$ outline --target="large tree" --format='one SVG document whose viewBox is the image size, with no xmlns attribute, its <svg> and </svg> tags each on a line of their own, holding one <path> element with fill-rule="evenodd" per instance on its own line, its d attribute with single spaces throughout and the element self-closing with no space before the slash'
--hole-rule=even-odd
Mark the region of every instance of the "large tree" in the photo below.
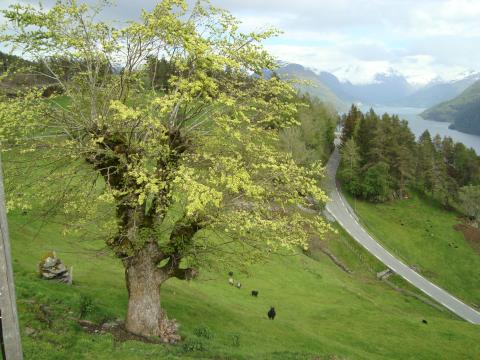
<svg viewBox="0 0 480 360">
<path fill-rule="evenodd" d="M 366 116 L 361 116 L 354 136 L 355 142 L 359 149 L 359 154 L 361 159 L 361 163 L 360 163 L 362 167 L 373 163 L 377 160 L 376 155 L 372 153 L 372 149 L 374 144 L 375 135 L 379 134 L 378 130 L 380 121 L 378 115 L 371 109 L 364 115 Z"/>
<path fill-rule="evenodd" d="M 238 31 L 238 22 L 228 13 L 199 1 L 190 9 L 184 0 L 163 0 L 150 13 L 143 12 L 140 21 L 117 27 L 97 20 L 102 6 L 91 8 L 74 0 L 61 0 L 49 10 L 16 4 L 2 13 L 10 25 L 0 40 L 22 50 L 31 60 L 45 65 L 47 75 L 63 89 L 64 97 L 45 101 L 33 90 L 0 102 L 0 139 L 3 150 L 14 149 L 17 155 L 29 158 L 19 171 L 26 173 L 27 167 L 42 166 L 32 173 L 28 191 L 11 183 L 9 208 L 45 205 L 55 213 L 62 212 L 77 220 L 75 225 L 93 224 L 107 233 L 106 244 L 123 263 L 129 297 L 126 324 L 128 330 L 137 334 L 169 338 L 172 327 L 160 305 L 160 287 L 168 278 L 193 279 L 203 261 L 224 261 L 225 253 L 232 252 L 237 261 L 254 260 L 280 250 L 307 246 L 311 233 L 324 233 L 329 228 L 320 217 L 306 218 L 296 211 L 298 205 L 308 206 L 306 199 L 310 196 L 324 203 L 326 196 L 317 183 L 324 170 L 318 165 L 299 167 L 288 153 L 279 151 L 278 130 L 295 124 L 295 90 L 275 77 L 267 79 L 262 76 L 266 70 L 274 68 L 276 62 L 260 45 L 261 41 L 277 33 L 272 30 L 244 35 Z M 148 79 L 148 59 L 164 56 L 175 70 L 163 92 L 158 92 Z M 49 66 L 51 58 L 67 59 L 74 77 L 66 79 Z"/>
<path fill-rule="evenodd" d="M 417 157 L 416 176 L 418 185 L 421 190 L 425 192 L 433 192 L 435 189 L 435 148 L 432 141 L 431 136 L 428 130 L 425 130 L 419 138 L 418 142 L 417 153 Z"/>
</svg>

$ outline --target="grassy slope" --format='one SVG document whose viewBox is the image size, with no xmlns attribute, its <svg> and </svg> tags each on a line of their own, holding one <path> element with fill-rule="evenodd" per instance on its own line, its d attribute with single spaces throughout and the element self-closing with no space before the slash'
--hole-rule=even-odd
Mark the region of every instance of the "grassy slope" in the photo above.
<svg viewBox="0 0 480 360">
<path fill-rule="evenodd" d="M 203 344 L 205 351 L 185 352 L 182 345 L 170 347 L 133 342 L 117 343 L 108 335 L 91 335 L 84 332 L 75 320 L 85 299 L 91 299 L 92 305 L 87 308 L 87 318 L 96 322 L 124 317 L 127 299 L 122 268 L 119 261 L 108 255 L 99 256 L 98 249 L 105 247 L 101 241 L 62 236 L 62 227 L 52 223 L 42 226 L 29 215 L 13 213 L 9 217 L 21 324 L 26 359 L 124 359 L 167 358 L 266 359 L 312 359 L 317 356 L 327 358 L 331 353 L 350 359 L 458 359 L 473 358 L 480 353 L 479 328 L 459 320 L 447 312 L 441 312 L 410 297 L 402 295 L 375 279 L 374 272 L 385 269 L 367 254 L 343 232 L 329 240 L 329 248 L 354 271 L 353 275 L 346 274 L 319 252 L 313 254 L 314 259 L 301 255 L 290 257 L 274 257 L 270 263 L 257 265 L 248 276 L 240 276 L 244 287 L 239 290 L 228 286 L 225 274 L 204 273 L 198 281 L 188 283 L 171 280 L 163 288 L 163 304 L 170 316 L 179 320 L 182 325 L 181 332 L 187 343 Z M 36 275 L 37 261 L 48 250 L 55 250 L 67 266 L 74 266 L 74 287 L 39 280 Z M 200 326 L 208 326 L 216 336 L 210 340 L 195 337 L 194 330 Z M 267 320 L 266 313 L 270 305 L 277 307 L 278 317 L 274 322 Z M 251 289 L 258 289 L 260 293 L 258 300 L 248 295 Z M 26 335 L 26 327 L 35 329 L 35 334 Z M 46 306 L 49 325 L 41 305 Z M 424 318 L 429 320 L 428 326 L 421 323 Z M 235 345 L 233 339 L 238 339 L 239 346 Z"/>
<path fill-rule="evenodd" d="M 354 275 L 348 275 L 340 270 L 325 256 L 315 252 L 315 260 L 304 255 L 274 258 L 270 263 L 256 266 L 249 276 L 240 277 L 245 287 L 239 290 L 228 286 L 224 274 L 206 273 L 198 281 L 187 283 L 170 280 L 163 289 L 163 303 L 171 317 L 177 318 L 182 325 L 181 331 L 188 341 L 202 342 L 207 350 L 185 353 L 181 346 L 169 347 L 132 342 L 117 343 L 108 335 L 90 335 L 83 332 L 73 319 L 78 315 L 82 297 L 92 298 L 93 304 L 87 317 L 95 321 L 123 317 L 127 305 L 121 265 L 109 256 L 96 256 L 92 250 L 101 248 L 103 243 L 62 237 L 60 227 L 50 224 L 38 232 L 38 225 L 28 215 L 10 214 L 10 224 L 22 331 L 26 359 L 91 359 L 200 358 L 235 359 L 248 358 L 263 359 L 306 359 L 333 354 L 350 359 L 460 359 L 474 358 L 480 353 L 479 328 L 456 319 L 447 312 L 440 312 L 412 298 L 399 294 L 376 280 L 368 268 L 378 271 L 383 268 L 363 252 L 342 232 L 330 241 L 329 247 L 354 270 Z M 37 279 L 35 274 L 36 262 L 43 252 L 55 249 L 66 264 L 74 266 L 75 285 L 70 287 Z M 193 334 L 195 328 L 207 325 L 215 335 L 213 340 L 198 339 Z M 265 319 L 269 305 L 277 306 L 278 318 L 273 322 Z M 46 305 L 52 323 L 49 329 L 40 310 L 40 304 Z M 258 300 L 248 295 L 251 289 L 258 289 L 260 293 Z M 37 330 L 34 335 L 24 335 L 27 326 Z M 239 346 L 233 345 L 233 337 L 239 338 Z M 428 326 L 421 323 L 423 318 L 429 319 Z"/>
<path fill-rule="evenodd" d="M 435 283 L 445 288 L 466 302 L 480 306 L 480 256 L 475 252 L 464 238 L 462 233 L 454 230 L 453 226 L 458 223 L 457 214 L 445 211 L 435 203 L 425 198 L 415 195 L 410 199 L 384 204 L 373 204 L 357 200 L 356 208 L 360 218 L 373 235 L 390 250 L 409 264 L 418 268 L 420 272 Z M 350 197 L 350 204 L 354 203 Z"/>
</svg>

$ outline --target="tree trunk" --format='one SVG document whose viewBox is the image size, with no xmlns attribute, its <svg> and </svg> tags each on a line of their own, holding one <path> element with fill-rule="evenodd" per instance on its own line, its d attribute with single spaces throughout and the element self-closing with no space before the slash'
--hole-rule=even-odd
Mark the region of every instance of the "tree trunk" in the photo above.
<svg viewBox="0 0 480 360">
<path fill-rule="evenodd" d="M 125 271 L 128 294 L 128 308 L 126 320 L 126 329 L 134 334 L 146 336 L 160 336 L 161 332 L 160 328 L 163 317 L 160 300 L 160 289 L 161 281 L 157 267 L 148 251 L 148 246 L 141 250 L 133 257 L 128 259 Z"/>
<path fill-rule="evenodd" d="M 132 333 L 143 336 L 157 336 L 166 342 L 175 342 L 181 339 L 177 334 L 177 325 L 175 321 L 170 321 L 161 307 L 160 289 L 161 285 L 168 277 L 162 270 L 157 267 L 158 259 L 158 248 L 153 244 L 148 244 L 133 256 L 125 260 L 124 259 L 126 280 L 128 293 L 128 308 L 125 325 L 127 330 Z"/>
</svg>

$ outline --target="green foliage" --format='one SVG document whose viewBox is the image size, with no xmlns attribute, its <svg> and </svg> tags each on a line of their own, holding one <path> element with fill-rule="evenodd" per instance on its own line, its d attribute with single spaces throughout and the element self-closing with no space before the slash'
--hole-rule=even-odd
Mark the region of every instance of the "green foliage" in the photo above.
<svg viewBox="0 0 480 360">
<path fill-rule="evenodd" d="M 182 344 L 182 348 L 184 352 L 191 352 L 204 351 L 208 350 L 208 348 L 204 340 L 200 339 L 201 338 L 190 337 L 185 340 Z"/>
<path fill-rule="evenodd" d="M 281 147 L 284 151 L 291 153 L 294 160 L 299 165 L 306 166 L 320 160 L 326 162 L 334 147 L 335 131 L 336 125 L 338 121 L 338 116 L 335 111 L 325 104 L 320 102 L 314 98 L 313 99 L 308 95 L 302 95 L 298 100 L 300 105 L 298 111 L 297 118 L 299 125 L 295 127 L 288 128 L 281 131 L 280 135 Z"/>
<path fill-rule="evenodd" d="M 343 126 L 341 138 L 342 143 L 344 144 L 355 135 L 355 132 L 357 128 L 357 124 L 363 119 L 363 115 L 361 111 L 353 104 L 352 105 L 349 112 L 342 117 L 342 122 Z"/>
<path fill-rule="evenodd" d="M 435 167 L 435 149 L 429 132 L 426 130 L 419 138 L 417 170 L 417 183 L 419 187 L 425 192 L 430 191 L 430 192 L 434 189 L 435 177 L 434 169 Z"/>
<path fill-rule="evenodd" d="M 10 26 L 1 39 L 12 47 L 21 46 L 38 64 L 53 60 L 69 59 L 66 66 L 73 75 L 66 76 L 50 66 L 44 71 L 60 85 L 70 101 L 66 104 L 41 101 L 39 92 L 32 91 L 0 103 L 0 141 L 10 145 L 3 149 L 8 151 L 17 145 L 24 153 L 40 149 L 37 156 L 43 162 L 58 165 L 45 172 L 42 183 L 32 185 L 30 196 L 22 196 L 9 204 L 11 209 L 41 205 L 67 215 L 77 229 L 92 221 L 108 234 L 107 244 L 119 258 L 130 257 L 149 244 L 158 242 L 157 232 L 170 211 L 180 212 L 163 249 L 170 250 L 156 256 L 171 259 L 167 266 L 179 266 L 179 258 L 199 263 L 204 260 L 196 248 L 210 245 L 192 240 L 201 229 L 221 231 L 256 252 L 254 258 L 273 250 L 306 247 L 311 232 L 323 233 L 329 229 L 321 218 L 307 219 L 291 213 L 297 204 L 305 204 L 308 195 L 324 204 L 327 195 L 317 185 L 323 171 L 320 162 L 309 161 L 299 166 L 288 152 L 280 151 L 279 131 L 299 124 L 315 130 L 315 136 L 305 140 L 306 146 L 326 156 L 326 149 L 331 148 L 333 114 L 320 105 L 309 103 L 312 112 L 297 113 L 296 93 L 291 85 L 275 77 L 267 78 L 261 76 L 266 69 L 275 69 L 275 60 L 262 48 L 261 41 L 277 34 L 277 30 L 267 29 L 258 33 L 243 34 L 238 31 L 238 21 L 225 11 L 200 1 L 191 7 L 183 0 L 163 0 L 149 13 L 144 11 L 140 21 L 117 27 L 97 20 L 97 10 L 76 2 L 59 1 L 50 10 L 15 4 L 2 12 Z M 70 179 L 52 191 L 44 183 L 59 183 L 60 179 Z M 24 194 L 12 178 L 12 194 Z M 114 64 L 123 64 L 121 71 L 114 71 Z M 158 54 L 166 57 L 157 62 Z M 285 210 L 272 212 L 271 207 Z M 126 43 L 130 51 L 122 51 Z"/>
<path fill-rule="evenodd" d="M 439 200 L 445 207 L 454 207 L 458 199 L 458 189 L 468 184 L 474 185 L 480 183 L 480 158 L 475 153 L 473 149 L 467 149 L 462 143 L 454 143 L 451 138 L 447 137 L 443 139 L 438 135 L 433 139 L 427 130 L 419 138 L 417 142 L 406 121 L 402 121 L 395 115 L 384 114 L 381 118 L 371 109 L 366 115 L 358 115 L 358 110 L 352 108 L 351 112 L 344 117 L 348 119 L 358 119 L 354 121 L 350 120 L 350 127 L 355 124 L 354 130 L 344 128 L 343 136 L 349 139 L 342 144 L 342 162 L 338 173 L 345 189 L 348 193 L 371 201 L 380 202 L 396 198 L 404 198 L 408 196 L 409 190 L 414 188 Z"/>
<path fill-rule="evenodd" d="M 360 165 L 360 157 L 358 148 L 353 138 L 349 138 L 344 144 L 341 149 L 342 160 L 342 165 L 338 173 L 338 177 L 340 181 L 342 181 L 344 187 L 346 191 L 353 195 L 357 196 L 361 195 L 362 191 L 361 187 L 360 170 L 359 163 Z"/>
<path fill-rule="evenodd" d="M 358 171 L 347 166 L 345 166 L 339 171 L 337 175 L 339 180 L 342 181 L 343 187 L 347 192 L 355 196 L 362 196 L 362 185 L 360 177 Z"/>
<path fill-rule="evenodd" d="M 202 325 L 194 329 L 194 333 L 197 337 L 204 338 L 209 340 L 214 338 L 214 333 L 209 327 L 205 325 Z"/>
<path fill-rule="evenodd" d="M 169 81 L 171 77 L 175 75 L 175 71 L 172 64 L 163 57 L 159 59 L 153 56 L 151 56 L 146 59 L 147 74 L 148 82 L 147 86 L 150 86 L 152 89 L 169 92 Z"/>
<path fill-rule="evenodd" d="M 355 133 L 354 138 L 359 150 L 360 159 L 360 163 L 362 167 L 369 164 L 374 161 L 379 159 L 371 159 L 371 155 L 377 157 L 378 153 L 373 150 L 374 140 L 375 139 L 374 134 L 376 134 L 378 130 L 380 120 L 377 114 L 371 108 L 361 119 L 358 123 Z"/>
<path fill-rule="evenodd" d="M 79 309 L 79 316 L 81 319 L 85 318 L 89 315 L 95 310 L 95 305 L 94 307 L 93 301 L 89 296 L 81 294 L 80 298 Z"/>
<path fill-rule="evenodd" d="M 151 12 L 142 11 L 140 20 L 118 25 L 100 21 L 99 13 L 108 9 L 109 1 L 96 7 L 70 0 L 59 0 L 49 9 L 17 4 L 2 12 L 9 26 L 0 37 L 1 42 L 21 49 L 38 64 L 52 64 L 41 71 L 61 88 L 68 102 L 42 99 L 43 89 L 28 87 L 14 98 L 2 98 L 0 104 L 0 139 L 2 151 L 25 155 L 28 169 L 20 162 L 14 162 L 7 177 L 11 197 L 8 206 L 10 210 L 30 208 L 63 218 L 69 229 L 86 230 L 89 224 L 94 224 L 110 249 L 126 268 L 127 284 L 154 291 L 170 278 L 190 280 L 197 276 L 199 267 L 227 263 L 229 255 L 233 261 L 248 264 L 278 252 L 293 252 L 300 248 L 306 249 L 312 234 L 322 236 L 331 229 L 323 217 L 303 217 L 297 205 L 307 206 L 311 197 L 323 205 L 328 198 L 319 185 L 324 170 L 319 160 L 298 165 L 290 152 L 281 151 L 280 131 L 298 125 L 296 92 L 290 84 L 276 77 L 266 78 L 263 73 L 276 67 L 276 60 L 264 50 L 261 42 L 279 33 L 274 28 L 246 34 L 239 32 L 239 22 L 227 12 L 202 1 L 164 0 L 155 5 Z M 133 315 L 126 323 L 128 330 L 147 336 L 162 335 L 159 321 L 144 321 Z M 321 139 L 308 139 L 306 145 L 323 149 L 332 146 L 325 142 L 332 137 L 330 124 L 318 132 Z M 9 174 L 24 174 L 42 167 L 41 181 L 28 183 L 28 188 Z M 141 308 L 143 301 L 133 296 L 129 299 Z M 222 234 L 213 240 L 207 233 Z M 157 318 L 162 315 L 160 307 L 156 311 Z M 157 61 L 160 53 L 165 59 Z"/>
<path fill-rule="evenodd" d="M 373 200 L 381 202 L 387 200 L 390 194 L 389 173 L 389 165 L 383 162 L 378 162 L 368 168 L 365 172 L 363 176 L 362 186 L 362 194 L 364 198 Z"/>
</svg>

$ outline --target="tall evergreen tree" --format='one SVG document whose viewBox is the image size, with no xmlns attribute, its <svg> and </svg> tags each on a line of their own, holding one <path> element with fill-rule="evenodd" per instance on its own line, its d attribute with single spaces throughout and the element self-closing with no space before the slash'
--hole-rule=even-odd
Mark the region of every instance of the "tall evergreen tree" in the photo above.
<svg viewBox="0 0 480 360">
<path fill-rule="evenodd" d="M 381 161 L 369 167 L 365 172 L 362 181 L 362 190 L 363 196 L 367 199 L 371 201 L 377 202 L 381 202 L 385 201 L 389 198 L 390 194 L 390 187 L 389 166 L 386 162 Z"/>
<path fill-rule="evenodd" d="M 435 173 L 434 175 L 435 149 L 428 129 L 420 136 L 417 151 L 417 164 L 416 173 L 417 183 L 420 189 L 425 192 L 430 192 L 434 191 L 434 182 Z"/>
<path fill-rule="evenodd" d="M 395 127 L 395 142 L 392 141 L 391 150 L 391 157 L 392 161 L 390 161 L 392 180 L 400 198 L 404 197 L 408 187 L 411 183 L 414 177 L 415 158 L 414 151 L 416 146 L 415 137 L 408 126 L 408 122 L 399 120 L 398 116 L 393 116 L 392 120 Z"/>
<path fill-rule="evenodd" d="M 374 135 L 376 132 L 379 121 L 378 117 L 372 109 L 364 116 L 362 116 L 359 122 L 357 130 L 355 134 L 355 141 L 359 148 L 359 152 L 361 159 L 361 166 L 364 166 L 370 163 L 374 162 L 371 158 L 372 153 L 371 151 Z"/>
<path fill-rule="evenodd" d="M 347 140 L 353 137 L 358 123 L 363 117 L 363 115 L 359 109 L 352 103 L 350 110 L 343 120 L 343 128 L 341 138 L 342 144 L 346 144 Z"/>
<path fill-rule="evenodd" d="M 454 187 L 454 184 L 448 173 L 447 163 L 445 158 L 445 154 L 443 150 L 443 142 L 441 137 L 437 134 L 433 139 L 434 151 L 433 186 L 433 193 L 441 202 L 444 206 L 449 206 L 452 199 L 451 191 Z"/>
<path fill-rule="evenodd" d="M 342 158 L 342 165 L 338 175 L 346 191 L 353 195 L 357 196 L 361 195 L 360 172 L 359 166 L 360 162 L 359 150 L 353 138 L 349 138 L 344 145 L 341 150 Z"/>
<path fill-rule="evenodd" d="M 384 114 L 381 119 L 371 110 L 366 116 L 366 120 L 373 122 L 369 125 L 371 128 L 371 133 L 366 142 L 364 141 L 365 150 L 364 151 L 366 159 L 365 163 L 371 165 L 382 161 L 390 165 L 391 161 L 388 157 L 392 142 L 397 140 L 388 135 L 391 133 L 391 120 L 388 114 Z M 367 126 L 362 127 L 362 132 L 368 130 Z M 362 136 L 366 136 L 366 133 Z"/>
</svg>

